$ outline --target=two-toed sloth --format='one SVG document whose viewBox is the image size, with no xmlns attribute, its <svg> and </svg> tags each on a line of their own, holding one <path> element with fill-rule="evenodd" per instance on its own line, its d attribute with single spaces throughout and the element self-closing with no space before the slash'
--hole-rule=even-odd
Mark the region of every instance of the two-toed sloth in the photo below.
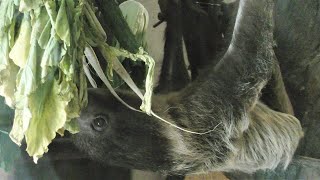
<svg viewBox="0 0 320 180">
<path fill-rule="evenodd" d="M 273 110 L 259 101 L 259 94 L 270 78 L 275 61 L 273 31 L 273 16 L 274 0 L 240 0 L 236 21 L 231 42 L 226 53 L 221 57 L 217 65 L 208 66 L 207 71 L 195 81 L 181 91 L 165 95 L 154 95 L 153 102 L 153 111 L 165 119 L 185 129 L 200 132 L 215 129 L 210 133 L 201 135 L 188 133 L 164 123 L 153 117 L 130 110 L 115 99 L 106 89 L 89 89 L 89 105 L 83 110 L 79 119 L 81 132 L 74 136 L 74 141 L 77 146 L 95 160 L 109 164 L 136 169 L 158 171 L 169 174 L 181 174 L 214 171 L 228 171 L 237 170 L 247 172 L 252 172 L 262 169 L 273 169 L 279 165 L 287 166 L 293 155 L 303 134 L 300 123 L 294 116 Z M 125 101 L 134 106 L 138 107 L 140 102 L 139 98 L 128 92 L 118 92 Z"/>
</svg>

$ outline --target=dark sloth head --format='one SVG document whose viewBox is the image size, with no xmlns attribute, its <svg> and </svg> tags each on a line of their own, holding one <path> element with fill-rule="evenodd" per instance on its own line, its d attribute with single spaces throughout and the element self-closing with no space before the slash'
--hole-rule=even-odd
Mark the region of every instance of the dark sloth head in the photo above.
<svg viewBox="0 0 320 180">
<path fill-rule="evenodd" d="M 168 154 L 166 151 L 168 145 L 168 141 L 161 132 L 162 127 L 159 122 L 145 114 L 132 111 L 123 105 L 110 94 L 108 90 L 98 89 L 92 89 L 88 91 L 89 105 L 83 110 L 79 119 L 80 131 L 78 134 L 74 135 L 73 140 L 77 147 L 88 154 L 93 159 L 102 163 L 115 165 L 123 167 L 153 170 L 154 171 L 164 169 L 169 167 L 168 162 L 167 164 Z M 141 101 L 133 96 L 125 93 L 120 93 L 124 100 L 134 107 L 139 107 Z"/>
</svg>

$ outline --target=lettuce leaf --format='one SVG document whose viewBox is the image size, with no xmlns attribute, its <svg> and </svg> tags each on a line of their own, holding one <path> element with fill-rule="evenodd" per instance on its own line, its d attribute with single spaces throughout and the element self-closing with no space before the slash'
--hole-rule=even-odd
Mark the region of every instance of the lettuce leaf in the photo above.
<svg viewBox="0 0 320 180">
<path fill-rule="evenodd" d="M 125 1 L 119 5 L 119 7 L 130 28 L 132 32 L 135 36 L 137 41 L 139 45 L 140 43 L 145 49 L 147 45 L 146 40 L 146 32 L 148 27 L 149 21 L 149 14 L 145 7 L 139 2 L 133 0 L 131 1 Z"/>
<path fill-rule="evenodd" d="M 2 24 L 5 33 L 0 32 L 0 37 L 3 41 L 0 44 L 0 55 L 6 58 L 0 60 L 0 94 L 15 103 L 10 103 L 15 110 L 15 114 L 12 129 L 10 133 L 10 139 L 20 146 L 22 141 L 25 137 L 27 145 L 27 152 L 33 157 L 35 162 L 45 153 L 48 151 L 48 146 L 57 133 L 62 134 L 66 130 L 75 133 L 79 131 L 78 125 L 74 118 L 79 117 L 81 108 L 87 104 L 86 80 L 82 68 L 82 60 L 84 45 L 84 36 L 82 27 L 83 23 L 82 18 L 83 4 L 72 0 L 65 0 L 57 1 L 53 0 L 41 1 L 34 1 L 27 0 L 23 1 L 14 1 L 19 8 L 23 7 L 23 13 L 17 12 L 16 16 L 9 19 L 0 20 L 0 29 Z M 8 11 L 11 0 L 6 0 L 3 9 Z M 11 24 L 19 19 L 18 16 L 24 18 L 17 23 L 17 26 Z M 20 33 L 15 33 L 16 29 Z M 15 34 L 19 36 L 14 37 Z"/>
<path fill-rule="evenodd" d="M 75 134 L 79 129 L 76 119 L 80 114 L 81 109 L 87 105 L 87 82 L 83 68 L 84 50 L 88 44 L 99 47 L 103 55 L 108 61 L 109 66 L 108 77 L 112 79 L 112 73 L 115 68 L 112 64 L 116 58 L 125 57 L 130 58 L 135 61 L 143 61 L 148 67 L 148 72 L 146 80 L 146 92 L 143 97 L 141 92 L 140 95 L 143 101 L 140 108 L 149 115 L 151 114 L 151 99 L 153 84 L 153 79 L 154 60 L 141 48 L 137 54 L 132 54 L 127 51 L 111 47 L 105 43 L 107 36 L 97 18 L 94 5 L 90 1 L 78 0 L 2 0 L 0 7 L 0 96 L 4 96 L 7 104 L 11 106 L 15 112 L 12 128 L 9 137 L 19 146 L 25 137 L 27 145 L 27 151 L 33 158 L 35 162 L 48 151 L 48 146 L 58 133 L 62 135 L 65 130 Z M 124 3 L 121 8 L 139 41 L 144 41 L 146 28 L 148 24 L 148 12 L 140 5 L 130 1 L 129 5 Z"/>
<path fill-rule="evenodd" d="M 5 101 L 8 106 L 13 107 L 15 103 L 14 96 L 16 85 L 16 77 L 18 73 L 19 69 L 14 63 L 10 62 L 9 63 L 8 65 L 7 65 L 5 70 L 1 71 L 0 72 L 0 96 L 1 96 L 5 97 Z"/>
<path fill-rule="evenodd" d="M 15 9 L 14 2 L 12 1 L 2 1 L 0 7 L 0 62 L 0 96 L 6 97 L 5 98 L 6 102 L 9 106 L 13 107 L 14 101 L 15 78 L 18 70 L 18 68 L 13 64 L 9 58 L 10 46 L 10 41 L 15 38 L 14 37 L 12 26 L 14 26 L 16 21 L 15 22 L 14 16 L 15 18 Z"/>
<path fill-rule="evenodd" d="M 32 28 L 31 23 L 31 19 L 29 14 L 27 13 L 25 13 L 21 26 L 19 36 L 18 34 L 18 38 L 15 43 L 13 47 L 10 52 L 9 56 L 18 67 L 24 68 L 27 62 L 31 45 L 30 46 Z"/>
<path fill-rule="evenodd" d="M 68 15 L 67 16 L 66 0 L 61 0 L 60 8 L 59 9 L 56 20 L 55 24 L 55 28 L 57 35 L 61 38 L 59 39 L 63 40 L 66 46 L 70 46 L 71 37 L 70 36 L 70 31 Z"/>
<path fill-rule="evenodd" d="M 43 4 L 43 0 L 20 0 L 20 2 L 19 11 L 24 12 L 30 11 L 30 10 L 38 8 L 39 6 Z"/>
<path fill-rule="evenodd" d="M 64 126 L 67 118 L 67 114 L 65 111 L 68 102 L 63 100 L 59 94 L 59 87 L 58 83 L 54 78 L 54 71 L 48 77 L 45 83 L 40 86 L 37 90 L 30 95 L 29 102 L 29 106 L 32 116 L 30 123 L 25 135 L 26 141 L 28 145 L 27 150 L 30 156 L 34 156 L 33 157 L 35 164 L 39 158 L 43 156 L 44 153 L 48 152 L 48 146 L 55 137 L 56 136 L 56 132 Z"/>
<path fill-rule="evenodd" d="M 22 70 L 21 68 L 17 77 L 17 89 L 15 95 L 16 104 L 15 107 L 16 111 L 15 112 L 15 116 L 12 131 L 11 129 L 10 135 L 11 139 L 17 144 L 20 145 L 29 126 L 30 121 L 32 116 L 29 105 L 29 98 L 30 94 L 37 90 L 38 86 L 40 85 L 39 64 L 43 50 L 38 46 L 36 39 L 35 38 L 31 46 L 31 47 L 26 66 Z"/>
</svg>

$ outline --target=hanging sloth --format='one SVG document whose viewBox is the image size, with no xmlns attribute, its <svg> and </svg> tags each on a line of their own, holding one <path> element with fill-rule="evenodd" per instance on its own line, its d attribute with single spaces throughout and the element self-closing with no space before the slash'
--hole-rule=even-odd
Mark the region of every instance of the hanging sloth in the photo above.
<svg viewBox="0 0 320 180">
<path fill-rule="evenodd" d="M 300 123 L 294 116 L 276 111 L 259 101 L 259 95 L 271 76 L 275 63 L 273 31 L 273 16 L 274 0 L 240 0 L 231 42 L 225 54 L 219 58 L 218 64 L 207 67 L 206 71 L 188 86 L 180 91 L 163 95 L 153 95 L 153 111 L 175 125 L 194 132 L 205 132 L 211 129 L 210 133 L 202 134 L 195 134 L 183 131 L 164 123 L 153 117 L 130 110 L 119 102 L 106 89 L 90 89 L 88 94 L 89 102 L 87 108 L 82 111 L 79 121 L 81 131 L 73 137 L 73 141 L 79 149 L 85 152 L 93 159 L 103 163 L 135 169 L 157 171 L 167 174 L 183 174 L 213 171 L 232 171 L 236 170 L 250 173 L 262 169 L 273 169 L 280 165 L 286 167 L 289 163 L 303 134 Z M 119 91 L 120 96 L 129 104 L 136 107 L 140 106 L 140 99 L 130 92 Z"/>
</svg>

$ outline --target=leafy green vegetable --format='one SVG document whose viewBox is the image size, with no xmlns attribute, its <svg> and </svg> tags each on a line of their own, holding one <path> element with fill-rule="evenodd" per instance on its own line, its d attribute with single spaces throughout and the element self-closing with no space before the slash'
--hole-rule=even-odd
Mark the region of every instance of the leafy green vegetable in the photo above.
<svg viewBox="0 0 320 180">
<path fill-rule="evenodd" d="M 40 0 L 20 0 L 20 2 L 19 11 L 23 12 L 27 12 L 33 9 L 35 9 L 39 7 L 42 3 L 42 1 Z"/>
<path fill-rule="evenodd" d="M 113 79 L 113 70 L 115 70 L 139 96 L 142 100 L 141 110 L 151 115 L 151 100 L 153 85 L 153 78 L 154 60 L 141 48 L 137 54 L 132 54 L 125 50 L 109 46 L 106 42 L 107 36 L 96 16 L 95 8 L 90 0 L 2 0 L 0 7 L 0 96 L 4 97 L 7 105 L 14 109 L 13 125 L 10 133 L 0 133 L 0 163 L 10 161 L 1 157 L 2 153 L 7 150 L 2 148 L 4 144 L 9 144 L 2 139 L 9 134 L 12 141 L 20 146 L 24 138 L 27 144 L 27 151 L 33 158 L 35 162 L 48 151 L 48 146 L 58 133 L 62 135 L 66 129 L 72 133 L 77 133 L 79 129 L 76 119 L 80 114 L 81 109 L 87 105 L 87 82 L 85 73 L 94 86 L 94 81 L 92 77 L 84 55 L 88 56 L 88 61 L 109 88 L 113 94 L 117 96 L 109 81 Z M 148 22 L 148 14 L 141 4 L 129 0 L 127 4 L 121 4 L 121 9 L 126 17 L 131 29 L 136 36 L 138 41 L 145 42 L 145 33 Z M 145 94 L 140 92 L 119 61 L 122 56 L 137 61 L 142 61 L 148 66 Z M 109 70 L 106 78 L 92 47 L 99 49 L 108 63 Z M 8 117 L 0 117 L 0 125 L 4 122 L 13 121 Z M 119 98 L 122 103 L 126 103 Z M 128 105 L 131 109 L 136 110 Z"/>
<path fill-rule="evenodd" d="M 0 51 L 0 95 L 5 97 L 6 103 L 15 109 L 15 113 L 12 129 L 10 133 L 10 137 L 16 144 L 20 145 L 23 139 L 26 138 L 27 148 L 27 152 L 33 157 L 35 162 L 46 152 L 49 151 L 47 147 L 58 131 L 62 135 L 65 128 L 74 134 L 78 131 L 77 125 L 73 119 L 79 116 L 81 108 L 86 105 L 87 101 L 85 75 L 79 67 L 82 67 L 82 60 L 85 43 L 80 39 L 83 35 L 82 25 L 83 21 L 82 13 L 83 11 L 83 2 L 71 0 L 49 0 L 45 1 L 39 0 L 22 0 L 18 1 L 6 0 L 1 3 L 0 10 L 1 10 L 0 29 Z"/>
<path fill-rule="evenodd" d="M 5 98 L 6 104 L 11 107 L 13 107 L 14 103 L 14 95 L 16 87 L 16 77 L 18 73 L 19 69 L 13 62 L 9 62 L 5 69 L 1 71 L 0 69 L 0 96 L 4 96 Z"/>
<path fill-rule="evenodd" d="M 10 52 L 9 56 L 16 65 L 22 68 L 24 68 L 27 62 L 28 57 L 30 49 L 30 42 L 32 29 L 30 16 L 27 12 L 24 16 L 24 17 L 21 24 L 20 32 L 16 41 L 13 47 Z"/>
<path fill-rule="evenodd" d="M 144 48 L 140 48 L 138 53 L 137 54 L 133 54 L 123 49 L 120 49 L 105 45 L 101 51 L 106 51 L 102 54 L 107 54 L 115 56 L 110 58 L 123 57 L 129 58 L 134 61 L 138 61 L 139 60 L 144 62 L 148 68 L 148 69 L 145 86 L 145 94 L 143 99 L 142 100 L 142 104 L 140 107 L 141 110 L 149 115 L 151 115 L 152 94 L 153 92 L 153 83 L 154 71 L 155 63 L 151 56 L 148 55 L 143 49 Z M 140 93 L 136 92 L 137 96 L 138 95 Z M 133 84 L 128 82 L 127 82 L 127 84 Z"/>
<path fill-rule="evenodd" d="M 151 116 L 151 108 L 153 88 L 153 83 L 154 69 L 155 63 L 151 56 L 146 53 L 143 48 L 139 48 L 139 52 L 135 54 L 129 52 L 125 50 L 110 46 L 106 43 L 96 38 L 90 38 L 89 44 L 85 51 L 86 56 L 90 64 L 91 64 L 98 75 L 111 92 L 122 104 L 135 111 L 139 111 L 126 103 L 119 97 L 111 86 L 104 74 L 101 70 L 101 68 L 92 48 L 89 45 L 96 46 L 98 47 L 101 53 L 108 62 L 108 66 L 107 73 L 108 79 L 112 81 L 113 77 L 113 70 L 115 70 L 142 100 L 140 108 L 141 110 Z M 125 2 L 120 5 L 121 10 L 126 19 L 131 31 L 135 34 L 138 41 L 145 42 L 145 34 L 148 24 L 149 17 L 148 13 L 144 7 L 139 3 L 135 1 L 131 0 Z M 131 78 L 128 78 L 128 74 L 124 72 L 126 70 L 117 64 L 118 65 L 114 67 L 114 63 L 118 63 L 118 58 L 128 58 L 134 61 L 143 61 L 148 68 L 145 86 L 145 93 L 143 97 L 137 87 L 134 83 Z"/>
<path fill-rule="evenodd" d="M 64 126 L 67 119 L 67 113 L 65 110 L 68 103 L 61 98 L 59 94 L 59 86 L 57 80 L 54 79 L 53 73 L 51 73 L 48 78 L 46 82 L 34 92 L 30 95 L 29 104 L 30 109 L 32 116 L 29 126 L 25 134 L 26 141 L 28 145 L 27 152 L 33 156 L 35 163 L 41 156 L 48 151 L 47 147 L 50 143 L 56 136 L 56 132 Z"/>
<path fill-rule="evenodd" d="M 63 40 L 66 46 L 70 46 L 71 37 L 70 32 L 69 21 L 67 13 L 66 2 L 66 0 L 61 0 L 61 2 L 59 10 L 57 16 L 55 25 L 55 29 L 57 34 L 60 38 L 62 40 Z"/>
<path fill-rule="evenodd" d="M 145 35 L 146 37 L 146 31 L 148 27 L 149 17 L 148 11 L 146 10 L 142 4 L 136 1 L 132 0 L 128 0 L 120 4 L 119 7 L 130 28 L 132 32 L 135 36 L 139 44 L 142 44 L 143 47 L 146 47 L 146 40 Z"/>
<path fill-rule="evenodd" d="M 5 1 L 1 3 L 0 8 L 0 17 L 3 18 L 0 22 L 0 58 L 0 95 L 5 97 L 6 101 L 6 102 L 9 106 L 13 106 L 14 100 L 14 95 L 15 81 L 14 81 L 17 71 L 17 69 L 13 64 L 9 58 L 10 46 L 10 38 L 14 38 L 11 36 L 13 35 L 12 31 L 11 24 L 15 24 L 14 22 L 15 6 L 13 1 Z"/>
</svg>

